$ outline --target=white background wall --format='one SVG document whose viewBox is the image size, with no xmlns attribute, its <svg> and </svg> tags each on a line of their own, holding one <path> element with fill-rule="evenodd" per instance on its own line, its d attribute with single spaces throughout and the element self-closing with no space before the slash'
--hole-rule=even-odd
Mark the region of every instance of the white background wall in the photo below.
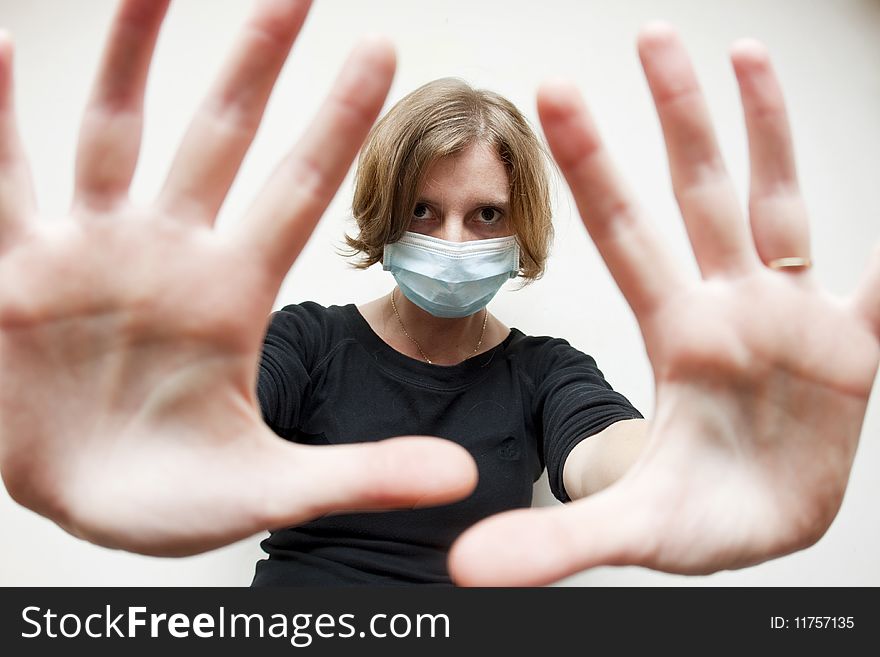
<svg viewBox="0 0 880 657">
<path fill-rule="evenodd" d="M 695 60 L 730 169 L 744 196 L 748 177 L 746 143 L 734 77 L 726 55 L 729 44 L 739 36 L 756 36 L 769 46 L 789 101 L 804 193 L 811 210 L 815 269 L 830 291 L 841 295 L 853 288 L 880 233 L 880 0 L 627 0 L 495 0 L 476 2 L 468 0 L 317 0 L 272 100 L 264 124 L 224 209 L 220 225 L 240 217 L 259 186 L 311 116 L 352 44 L 365 32 L 387 33 L 398 46 L 400 66 L 388 103 L 432 78 L 453 75 L 500 92 L 519 105 L 537 126 L 533 93 L 541 78 L 568 75 L 582 87 L 620 168 L 682 261 L 696 271 L 671 192 L 659 129 L 633 45 L 638 27 L 650 19 L 663 18 L 679 26 Z M 70 195 L 76 127 L 114 5 L 113 0 L 0 0 L 0 23 L 17 41 L 17 94 L 23 134 L 32 161 L 41 203 L 49 212 L 63 212 Z M 652 377 L 634 320 L 581 225 L 567 190 L 561 185 L 557 201 L 557 241 L 545 279 L 522 291 L 500 293 L 491 310 L 508 324 L 530 333 L 562 336 L 596 357 L 607 378 L 649 416 L 653 402 Z M 72 538 L 51 523 L 18 506 L 0 490 L 0 585 L 248 585 L 259 553 L 259 537 L 198 557 L 174 560 L 155 559 L 105 550 Z M 564 581 L 573 585 L 880 585 L 880 479 L 873 475 L 880 461 L 880 403 L 875 396 L 869 410 L 845 502 L 829 533 L 811 549 L 757 567 L 700 578 L 677 577 L 636 568 L 599 568 Z M 232 0 L 176 0 L 161 36 L 148 92 L 145 143 L 134 194 L 147 200 L 157 188 L 188 120 L 252 3 Z M 351 185 L 346 182 L 282 288 L 277 305 L 310 299 L 326 304 L 366 301 L 387 292 L 392 280 L 381 271 L 354 272 L 334 253 L 347 224 Z M 536 486 L 536 504 L 554 504 L 543 479 Z"/>
</svg>

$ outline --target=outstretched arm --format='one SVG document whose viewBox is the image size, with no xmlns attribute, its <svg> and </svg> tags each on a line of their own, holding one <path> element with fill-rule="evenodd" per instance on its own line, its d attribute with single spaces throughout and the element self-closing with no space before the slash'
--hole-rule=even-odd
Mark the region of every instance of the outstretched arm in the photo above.
<svg viewBox="0 0 880 657">
<path fill-rule="evenodd" d="M 638 418 L 615 422 L 602 431 L 583 440 L 572 449 L 565 461 L 563 472 L 563 480 L 566 492 L 571 500 L 579 499 L 595 493 L 609 486 L 621 478 L 634 464 L 641 454 L 647 440 L 648 422 L 643 419 Z"/>
</svg>

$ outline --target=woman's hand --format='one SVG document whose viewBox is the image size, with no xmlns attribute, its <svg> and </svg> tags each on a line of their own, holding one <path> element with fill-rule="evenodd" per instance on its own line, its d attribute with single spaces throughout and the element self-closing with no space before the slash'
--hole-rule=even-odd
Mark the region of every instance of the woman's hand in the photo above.
<svg viewBox="0 0 880 657">
<path fill-rule="evenodd" d="M 156 201 L 142 208 L 126 199 L 139 149 L 144 88 L 152 51 L 169 0 L 127 0 L 121 4 L 82 125 L 77 160 L 75 200 L 69 218 L 38 222 L 27 166 L 18 141 L 12 110 L 12 48 L 7 38 L 0 41 L 0 431 L 0 469 L 9 493 L 21 504 L 52 519 L 77 536 L 102 545 L 157 555 L 184 555 L 220 546 L 268 528 L 298 523 L 335 510 L 413 506 L 451 501 L 468 494 L 476 479 L 474 463 L 462 448 L 438 439 L 402 438 L 380 444 L 319 448 L 296 445 L 279 439 L 264 425 L 255 398 L 255 379 L 268 315 L 281 282 L 337 188 L 384 101 L 395 67 L 390 46 L 373 40 L 354 51 L 313 124 L 263 188 L 246 219 L 224 234 L 211 227 L 258 126 L 269 94 L 308 9 L 307 0 L 267 0 L 259 2 L 216 83 L 193 120 Z"/>
<path fill-rule="evenodd" d="M 576 91 L 565 84 L 546 85 L 539 94 L 539 111 L 548 142 L 574 194 L 584 223 L 638 320 L 656 379 L 656 407 L 643 455 L 621 480 L 595 495 L 561 507 L 515 511 L 490 518 L 465 533 L 452 550 L 450 568 L 458 583 L 474 585 L 538 585 L 599 565 L 639 565 L 673 573 L 700 574 L 751 565 L 807 547 L 823 535 L 835 517 L 845 491 L 880 353 L 880 256 L 876 256 L 863 283 L 851 300 L 836 300 L 823 291 L 807 267 L 774 269 L 782 258 L 810 257 L 806 212 L 797 185 L 790 135 L 781 92 L 763 47 L 751 41 L 737 44 L 732 56 L 745 112 L 751 156 L 750 226 L 744 220 L 718 150 L 705 105 L 683 45 L 672 29 L 659 24 L 645 30 L 640 39 L 640 54 L 665 135 L 674 189 L 703 279 L 690 281 L 664 248 L 614 172 L 610 160 Z"/>
</svg>

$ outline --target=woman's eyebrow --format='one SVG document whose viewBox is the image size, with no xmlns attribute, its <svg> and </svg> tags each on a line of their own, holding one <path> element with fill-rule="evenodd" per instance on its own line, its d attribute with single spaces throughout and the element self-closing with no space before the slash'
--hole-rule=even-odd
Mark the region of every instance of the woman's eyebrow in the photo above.
<svg viewBox="0 0 880 657">
<path fill-rule="evenodd" d="M 475 207 L 492 206 L 507 210 L 509 203 L 507 198 L 491 197 L 478 197 L 474 197 L 466 200 L 466 204 Z M 416 203 L 421 203 L 435 207 L 441 207 L 443 203 L 428 196 L 421 195 L 416 198 Z"/>
</svg>

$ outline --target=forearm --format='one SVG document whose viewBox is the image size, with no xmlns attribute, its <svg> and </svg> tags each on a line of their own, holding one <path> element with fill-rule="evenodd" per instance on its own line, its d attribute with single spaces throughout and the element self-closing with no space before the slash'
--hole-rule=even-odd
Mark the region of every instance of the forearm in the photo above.
<svg viewBox="0 0 880 657">
<path fill-rule="evenodd" d="M 640 455 L 646 442 L 648 422 L 642 418 L 616 422 L 600 432 L 582 441 L 570 452 L 563 469 L 563 479 L 566 491 L 572 500 L 578 499 L 594 493 L 612 484 L 625 474 Z"/>
</svg>

